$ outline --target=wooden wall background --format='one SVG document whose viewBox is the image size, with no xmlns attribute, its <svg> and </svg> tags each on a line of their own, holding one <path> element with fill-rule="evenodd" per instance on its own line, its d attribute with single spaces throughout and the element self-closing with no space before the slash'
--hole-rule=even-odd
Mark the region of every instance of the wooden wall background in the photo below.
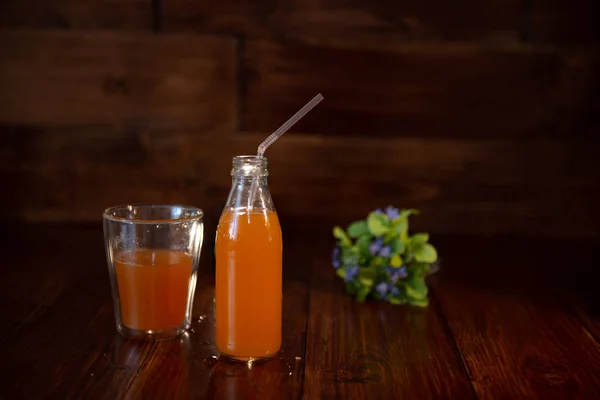
<svg viewBox="0 0 600 400">
<path fill-rule="evenodd" d="M 268 151 L 271 190 L 285 227 L 296 229 L 327 226 L 363 217 L 370 209 L 391 204 L 422 209 L 417 226 L 428 231 L 590 237 L 599 235 L 600 207 L 600 52 L 600 3 L 596 0 L 454 0 L 271 0 L 248 2 L 225 0 L 4 0 L 0 7 L 0 172 L 4 192 L 0 219 L 33 222 L 99 223 L 103 208 L 119 203 L 137 201 L 192 203 L 206 209 L 208 229 L 213 229 L 230 186 L 230 162 L 233 155 L 254 153 L 260 141 L 319 91 L 326 99 L 288 135 Z"/>
</svg>

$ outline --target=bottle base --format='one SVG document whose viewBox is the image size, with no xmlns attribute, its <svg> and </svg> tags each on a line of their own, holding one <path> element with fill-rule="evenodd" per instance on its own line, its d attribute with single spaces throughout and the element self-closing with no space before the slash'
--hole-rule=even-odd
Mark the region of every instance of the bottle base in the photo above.
<svg viewBox="0 0 600 400">
<path fill-rule="evenodd" d="M 221 352 L 220 353 L 220 357 L 230 361 L 239 362 L 257 362 L 269 360 L 279 353 L 279 350 L 274 352 L 263 356 L 245 356 L 233 355 Z"/>
</svg>

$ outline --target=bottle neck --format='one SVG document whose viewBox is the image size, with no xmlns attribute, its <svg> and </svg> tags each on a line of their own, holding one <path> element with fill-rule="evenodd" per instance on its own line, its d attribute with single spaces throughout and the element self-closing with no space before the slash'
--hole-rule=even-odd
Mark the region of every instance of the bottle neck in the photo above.
<svg viewBox="0 0 600 400">
<path fill-rule="evenodd" d="M 267 183 L 268 172 L 266 168 L 267 162 L 266 158 L 254 156 L 239 156 L 233 158 L 233 167 L 231 172 L 232 178 L 232 185 L 226 205 L 226 209 L 241 211 L 251 209 L 255 211 L 272 210 L 274 211 L 274 207 Z"/>
<path fill-rule="evenodd" d="M 237 156 L 233 158 L 231 175 L 235 177 L 259 177 L 268 176 L 267 164 L 267 160 L 265 157 L 251 156 Z"/>
<path fill-rule="evenodd" d="M 266 176 L 243 176 L 235 175 L 233 176 L 232 177 L 232 185 L 251 185 L 254 181 L 256 185 L 264 186 L 268 186 L 268 177 Z"/>
</svg>

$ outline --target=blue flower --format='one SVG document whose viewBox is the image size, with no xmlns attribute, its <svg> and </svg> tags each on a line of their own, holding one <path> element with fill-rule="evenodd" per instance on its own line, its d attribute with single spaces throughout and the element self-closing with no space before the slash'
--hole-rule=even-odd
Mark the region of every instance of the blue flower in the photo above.
<svg viewBox="0 0 600 400">
<path fill-rule="evenodd" d="M 389 206 L 385 209 L 385 212 L 387 216 L 390 220 L 393 220 L 399 217 L 400 215 L 399 210 L 396 208 Z"/>
<path fill-rule="evenodd" d="M 369 247 L 369 252 L 370 250 L 371 255 L 375 255 L 380 251 L 383 244 L 383 238 L 379 238 L 374 241 L 373 241 Z"/>
<path fill-rule="evenodd" d="M 359 271 L 359 267 L 358 265 L 354 265 L 347 268 L 346 267 L 345 276 L 345 281 L 348 282 L 354 280 Z"/>
<path fill-rule="evenodd" d="M 376 287 L 377 292 L 379 293 L 381 297 L 384 297 L 386 294 L 388 290 L 388 284 L 385 282 L 380 282 Z"/>
<path fill-rule="evenodd" d="M 400 293 L 399 289 L 395 286 L 394 285 L 390 285 L 390 297 L 398 297 Z"/>
<path fill-rule="evenodd" d="M 389 269 L 388 271 L 390 274 L 390 280 L 394 283 L 396 283 L 399 279 L 403 279 L 407 277 L 408 276 L 407 267 L 406 265 L 405 265 L 397 269 L 395 269 L 391 268 L 391 272 Z"/>
<path fill-rule="evenodd" d="M 391 253 L 391 249 L 390 245 L 386 245 L 381 248 L 379 252 L 379 256 L 384 257 L 389 257 Z"/>
<path fill-rule="evenodd" d="M 377 213 L 383 214 L 385 212 L 380 208 L 378 208 L 374 211 Z"/>
<path fill-rule="evenodd" d="M 332 254 L 332 263 L 335 269 L 339 268 L 341 264 L 340 261 L 339 257 L 340 251 L 339 247 L 335 247 Z"/>
</svg>

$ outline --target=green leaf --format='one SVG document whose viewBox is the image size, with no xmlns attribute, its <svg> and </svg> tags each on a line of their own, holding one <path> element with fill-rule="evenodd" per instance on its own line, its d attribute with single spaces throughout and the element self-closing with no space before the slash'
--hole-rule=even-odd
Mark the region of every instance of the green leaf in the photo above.
<svg viewBox="0 0 600 400">
<path fill-rule="evenodd" d="M 390 242 L 390 245 L 392 250 L 392 254 L 400 255 L 404 252 L 405 248 L 404 242 L 402 241 L 400 237 L 396 237 L 395 239 Z"/>
<path fill-rule="evenodd" d="M 349 226 L 347 230 L 348 236 L 352 238 L 357 238 L 369 233 L 369 229 L 366 221 L 362 220 L 364 221 L 358 221 L 351 224 Z"/>
<path fill-rule="evenodd" d="M 365 300 L 369 293 L 370 293 L 371 289 L 370 287 L 362 287 L 358 292 L 356 296 L 357 301 L 362 302 Z"/>
<path fill-rule="evenodd" d="M 354 281 L 350 281 L 352 282 L 346 282 L 345 287 L 347 293 L 354 296 L 355 295 L 357 294 L 361 287 L 360 284 Z"/>
<path fill-rule="evenodd" d="M 402 264 L 402 258 L 397 254 L 393 256 L 392 257 L 390 261 L 390 266 L 394 268 L 399 268 Z"/>
<path fill-rule="evenodd" d="M 405 304 L 407 303 L 407 299 L 398 297 L 394 298 L 390 298 L 389 301 L 392 304 L 398 305 Z"/>
<path fill-rule="evenodd" d="M 359 271 L 359 280 L 362 284 L 370 289 L 373 286 L 375 277 L 376 277 L 376 271 L 370 268 L 360 268 Z"/>
<path fill-rule="evenodd" d="M 408 232 L 408 222 L 407 218 L 399 218 L 394 221 L 392 225 L 392 228 L 396 234 L 401 236 L 402 239 L 402 235 Z"/>
<path fill-rule="evenodd" d="M 418 263 L 411 263 L 409 267 L 410 272 L 414 275 L 419 277 L 423 277 L 427 275 L 429 273 L 430 269 L 430 264 L 426 263 L 420 263 L 416 262 Z"/>
<path fill-rule="evenodd" d="M 383 265 L 384 260 L 382 257 L 378 256 L 374 257 L 373 257 L 370 264 L 373 267 L 375 267 Z"/>
<path fill-rule="evenodd" d="M 352 244 L 350 239 L 341 227 L 337 226 L 336 225 L 333 229 L 333 236 L 339 240 L 341 246 L 349 246 Z"/>
<path fill-rule="evenodd" d="M 418 248 L 423 245 L 429 241 L 429 234 L 425 233 L 418 233 L 411 236 L 411 245 L 415 247 L 413 248 Z"/>
<path fill-rule="evenodd" d="M 414 300 L 421 300 L 427 297 L 428 289 L 424 278 L 420 277 L 413 277 L 406 281 L 406 285 L 405 287 L 406 293 L 409 299 Z"/>
<path fill-rule="evenodd" d="M 336 274 L 343 279 L 345 279 L 346 273 L 345 274 L 345 269 L 343 268 L 339 268 L 336 270 Z"/>
<path fill-rule="evenodd" d="M 343 247 L 341 249 L 340 259 L 343 265 L 354 264 L 355 264 L 359 257 L 359 251 L 358 246 L 354 245 L 355 246 Z"/>
<path fill-rule="evenodd" d="M 432 245 L 427 243 L 416 249 L 413 248 L 414 254 L 416 261 L 423 262 L 432 263 L 436 261 L 438 257 L 436 249 Z"/>
<path fill-rule="evenodd" d="M 408 246 L 409 239 L 408 235 L 408 231 L 407 231 L 400 233 L 400 238 L 405 244 L 407 248 Z"/>
<path fill-rule="evenodd" d="M 368 217 L 367 222 L 368 228 L 371 234 L 378 237 L 384 235 L 389 229 L 389 221 L 388 217 L 384 214 L 375 212 L 371 212 Z"/>
<path fill-rule="evenodd" d="M 416 209 L 403 209 L 400 213 L 399 218 L 408 218 L 410 215 L 415 214 L 415 215 L 419 214 L 419 211 Z"/>
<path fill-rule="evenodd" d="M 385 244 L 389 244 L 393 239 L 397 237 L 397 233 L 392 229 L 389 229 L 384 236 L 384 242 Z"/>
<path fill-rule="evenodd" d="M 425 299 L 409 299 L 408 302 L 410 305 L 420 307 L 427 307 L 428 305 L 428 298 L 423 298 Z"/>
<path fill-rule="evenodd" d="M 365 256 L 370 256 L 369 245 L 370 247 L 371 242 L 371 238 L 369 234 L 367 234 L 360 237 L 356 240 L 356 245 L 358 248 L 360 253 Z"/>
</svg>

